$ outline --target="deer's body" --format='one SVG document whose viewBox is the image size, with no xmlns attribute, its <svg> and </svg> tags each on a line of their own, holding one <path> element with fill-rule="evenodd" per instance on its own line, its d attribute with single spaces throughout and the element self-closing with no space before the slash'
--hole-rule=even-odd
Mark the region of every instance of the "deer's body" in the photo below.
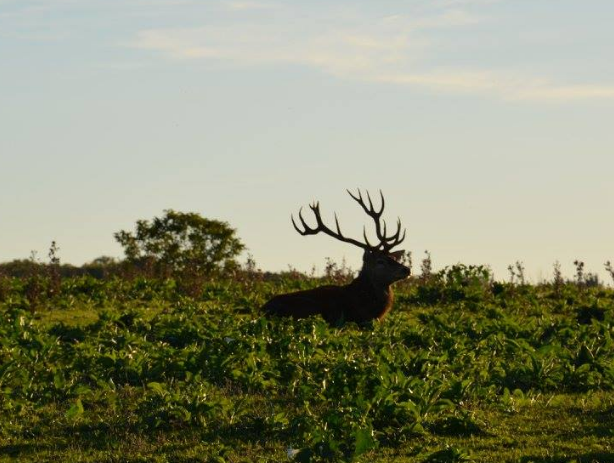
<svg viewBox="0 0 614 463">
<path fill-rule="evenodd" d="M 393 293 L 390 286 L 374 286 L 362 272 L 357 278 L 347 285 L 341 286 L 328 285 L 309 290 L 305 290 L 276 296 L 269 301 L 262 309 L 269 314 L 280 316 L 290 316 L 296 318 L 303 318 L 314 315 L 321 315 L 327 322 L 332 323 L 343 321 L 362 323 L 375 319 L 380 319 L 392 308 L 393 298 Z"/>
<path fill-rule="evenodd" d="M 299 216 L 303 229 L 298 228 L 292 217 L 292 222 L 296 230 L 302 235 L 311 235 L 322 232 L 344 242 L 350 243 L 364 249 L 363 266 L 358 277 L 346 286 L 323 286 L 313 289 L 275 296 L 262 307 L 266 314 L 281 316 L 290 316 L 296 318 L 302 318 L 314 315 L 321 315 L 330 323 L 349 321 L 360 323 L 382 318 L 392 307 L 393 297 L 391 284 L 409 276 L 411 269 L 398 262 L 404 251 L 391 252 L 392 248 L 404 241 L 405 233 L 401 237 L 401 223 L 398 219 L 396 233 L 388 237 L 386 233 L 386 222 L 379 223 L 384 207 L 384 198 L 380 191 L 382 205 L 379 211 L 375 210 L 370 197 L 367 192 L 368 204 L 364 201 L 359 189 L 358 197 L 347 191 L 352 197 L 375 222 L 375 231 L 380 243 L 373 247 L 367 239 L 366 230 L 363 234 L 365 243 L 343 236 L 336 216 L 335 215 L 336 232 L 324 225 L 320 214 L 318 202 L 310 205 L 316 219 L 317 224 L 315 228 L 308 227 L 299 211 Z"/>
</svg>

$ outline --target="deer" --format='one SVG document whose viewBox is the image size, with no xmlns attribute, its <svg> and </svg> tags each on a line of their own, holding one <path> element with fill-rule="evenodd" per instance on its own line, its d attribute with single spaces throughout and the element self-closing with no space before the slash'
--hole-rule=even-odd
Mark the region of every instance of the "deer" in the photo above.
<svg viewBox="0 0 614 463">
<path fill-rule="evenodd" d="M 375 224 L 375 233 L 379 242 L 372 246 L 367 237 L 366 226 L 363 230 L 364 242 L 344 236 L 341 230 L 337 214 L 334 215 L 336 232 L 328 227 L 322 221 L 319 201 L 312 202 L 309 206 L 314 215 L 316 223 L 315 227 L 309 227 L 302 215 L 302 206 L 298 215 L 302 229 L 297 225 L 292 214 L 291 219 L 294 229 L 302 236 L 314 235 L 322 233 L 343 242 L 355 245 L 363 250 L 362 267 L 357 277 L 347 285 L 325 285 L 311 289 L 278 295 L 269 300 L 261 309 L 268 315 L 297 318 L 304 318 L 314 315 L 320 315 L 330 324 L 341 324 L 345 322 L 354 322 L 362 324 L 375 320 L 380 320 L 392 309 L 393 299 L 392 284 L 409 277 L 411 270 L 400 261 L 405 251 L 392 249 L 405 241 L 406 229 L 401 233 L 401 219 L 397 219 L 396 232 L 388 237 L 386 223 L 381 217 L 385 207 L 384 196 L 380 189 L 381 206 L 376 209 L 367 190 L 365 200 L 360 189 L 356 195 L 347 189 L 348 194 L 357 202 L 368 216 L 372 218 Z"/>
</svg>

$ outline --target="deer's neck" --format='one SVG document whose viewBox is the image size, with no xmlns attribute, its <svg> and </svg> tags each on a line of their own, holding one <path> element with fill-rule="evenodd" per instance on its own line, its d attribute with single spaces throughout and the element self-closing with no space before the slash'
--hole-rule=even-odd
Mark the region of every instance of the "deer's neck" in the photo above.
<svg viewBox="0 0 614 463">
<path fill-rule="evenodd" d="M 393 293 L 390 285 L 386 285 L 373 281 L 363 269 L 354 281 L 349 285 L 362 304 L 365 312 L 364 316 L 368 318 L 381 318 L 389 310 L 392 305 L 393 299 Z"/>
<path fill-rule="evenodd" d="M 362 286 L 369 287 L 378 292 L 384 291 L 390 288 L 390 285 L 383 284 L 378 282 L 374 281 L 370 274 L 368 270 L 363 267 L 354 281 Z"/>
</svg>

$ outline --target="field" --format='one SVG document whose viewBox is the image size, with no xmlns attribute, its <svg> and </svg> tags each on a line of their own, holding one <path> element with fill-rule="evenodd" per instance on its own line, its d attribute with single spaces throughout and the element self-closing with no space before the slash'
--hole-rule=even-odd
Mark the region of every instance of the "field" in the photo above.
<svg viewBox="0 0 614 463">
<path fill-rule="evenodd" d="M 66 277 L 52 291 L 50 282 L 11 278 L 0 279 L 0 461 L 235 462 L 332 461 L 387 462 L 614 462 L 614 289 L 565 282 L 531 285 L 491 282 L 483 269 L 456 266 L 427 280 L 397 284 L 395 308 L 382 322 L 361 326 L 330 326 L 318 317 L 301 321 L 262 318 L 257 309 L 273 294 L 322 284 L 322 279 L 280 275 L 245 275 L 236 279 L 204 282 L 194 296 L 188 296 L 172 280 Z"/>
</svg>

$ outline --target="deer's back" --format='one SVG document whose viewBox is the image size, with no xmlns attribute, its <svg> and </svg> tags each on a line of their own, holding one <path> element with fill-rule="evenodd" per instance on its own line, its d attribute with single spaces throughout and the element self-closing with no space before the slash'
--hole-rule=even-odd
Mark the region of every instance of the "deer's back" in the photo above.
<svg viewBox="0 0 614 463">
<path fill-rule="evenodd" d="M 357 322 L 359 323 L 382 318 L 392 305 L 392 291 L 387 291 L 378 297 L 369 292 L 364 292 L 352 285 L 342 286 L 327 285 L 310 290 L 306 290 L 275 296 L 263 306 L 263 310 L 268 314 L 280 316 L 289 316 L 295 318 L 304 318 L 314 315 L 320 315 L 331 324 L 340 320 Z"/>
<path fill-rule="evenodd" d="M 341 286 L 328 285 L 308 290 L 304 290 L 286 294 L 279 295 L 274 297 L 264 305 L 262 309 L 268 314 L 280 316 L 290 316 L 294 318 L 304 318 L 314 315 L 322 315 L 324 319 L 330 322 L 334 322 L 342 318 L 346 299 L 346 288 Z"/>
</svg>

